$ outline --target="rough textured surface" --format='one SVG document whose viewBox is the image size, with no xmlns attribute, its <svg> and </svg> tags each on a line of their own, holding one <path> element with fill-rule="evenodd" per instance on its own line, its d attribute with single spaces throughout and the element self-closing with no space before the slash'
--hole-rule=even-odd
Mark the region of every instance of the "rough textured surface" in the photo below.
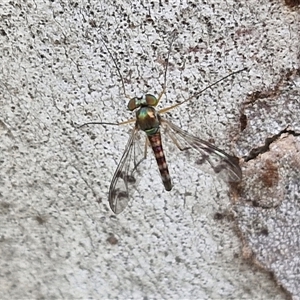
<svg viewBox="0 0 300 300">
<path fill-rule="evenodd" d="M 286 6 L 284 1 L 184 1 L 178 2 L 104 1 L 2 1 L 0 8 L 0 56 L 2 62 L 0 76 L 0 173 L 0 285 L 2 299 L 25 298 L 112 298 L 267 299 L 284 299 L 290 295 L 296 299 L 299 293 L 299 131 L 299 9 Z M 118 122 L 133 117 L 126 110 L 127 103 L 117 69 L 112 60 L 111 54 L 115 57 L 126 86 L 126 94 L 133 96 L 148 92 L 160 94 L 171 35 L 175 29 L 178 33 L 170 57 L 166 96 L 162 99 L 160 108 L 189 97 L 207 85 L 234 71 L 246 66 L 250 70 L 232 77 L 167 114 L 176 124 L 203 138 L 213 140 L 218 147 L 243 158 L 244 182 L 230 191 L 235 202 L 230 202 L 227 186 L 213 177 L 197 171 L 165 140 L 165 148 L 174 184 L 172 192 L 164 192 L 154 159 L 149 154 L 149 165 L 129 206 L 122 215 L 114 216 L 108 207 L 107 199 L 109 184 L 128 138 L 129 124 L 123 127 L 91 126 L 78 129 L 75 125 L 90 121 Z"/>
</svg>

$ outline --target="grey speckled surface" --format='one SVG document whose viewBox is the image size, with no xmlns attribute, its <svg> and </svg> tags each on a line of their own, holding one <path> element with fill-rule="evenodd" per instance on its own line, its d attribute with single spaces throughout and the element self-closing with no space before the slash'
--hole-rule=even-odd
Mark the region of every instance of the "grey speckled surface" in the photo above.
<svg viewBox="0 0 300 300">
<path fill-rule="evenodd" d="M 0 6 L 0 56 L 2 62 L 0 76 L 0 254 L 0 287 L 2 299 L 33 298 L 94 298 L 243 299 L 284 299 L 299 296 L 299 173 L 299 49 L 299 10 L 284 6 L 284 1 L 180 1 L 153 2 L 129 1 L 54 1 L 4 1 Z M 172 192 L 164 191 L 153 156 L 149 155 L 148 166 L 128 208 L 116 217 L 108 208 L 107 197 L 111 178 L 126 144 L 130 127 L 97 126 L 78 129 L 72 125 L 96 120 L 115 122 L 133 117 L 128 111 L 118 72 L 102 40 L 114 55 L 126 84 L 126 93 L 132 96 L 148 92 L 159 94 L 162 88 L 165 61 L 171 34 L 175 28 L 178 34 L 171 53 L 166 95 L 161 102 L 161 108 L 186 98 L 207 85 L 238 69 L 248 67 L 249 71 L 238 74 L 169 113 L 174 123 L 196 135 L 212 141 L 219 147 L 240 157 L 244 175 L 242 185 L 231 190 L 216 178 L 195 169 L 165 140 L 165 148 L 174 185 Z M 259 148 L 262 153 L 247 161 L 251 149 Z M 278 136 L 267 149 L 263 147 L 266 139 Z"/>
</svg>

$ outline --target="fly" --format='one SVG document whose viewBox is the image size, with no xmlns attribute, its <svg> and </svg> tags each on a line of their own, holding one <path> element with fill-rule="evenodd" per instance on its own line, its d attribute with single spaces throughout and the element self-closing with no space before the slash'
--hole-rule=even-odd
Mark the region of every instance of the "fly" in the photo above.
<svg viewBox="0 0 300 300">
<path fill-rule="evenodd" d="M 220 79 L 189 98 L 174 105 L 162 109 L 158 111 L 155 108 L 160 101 L 166 90 L 166 79 L 170 53 L 174 38 L 173 38 L 169 48 L 164 76 L 163 90 L 157 98 L 151 94 L 147 94 L 141 97 L 136 97 L 130 98 L 127 107 L 128 110 L 135 111 L 135 118 L 119 123 L 88 122 L 79 127 L 91 124 L 114 125 L 122 125 L 135 122 L 121 159 L 111 181 L 108 198 L 110 207 L 115 214 L 119 214 L 126 208 L 134 190 L 133 186 L 141 175 L 141 163 L 147 156 L 146 150 L 149 143 L 150 144 L 157 162 L 158 167 L 165 190 L 170 191 L 172 188 L 172 183 L 162 145 L 161 134 L 167 135 L 180 151 L 185 151 L 190 153 L 187 157 L 195 159 L 194 165 L 202 168 L 208 164 L 212 171 L 228 183 L 241 181 L 242 177 L 242 173 L 237 157 L 228 154 L 208 142 L 190 134 L 166 119 L 161 117 L 162 114 L 198 96 L 206 90 L 212 87 L 231 76 L 246 70 L 246 68 L 236 71 Z M 126 97 L 125 86 L 124 81 L 116 62 L 105 42 L 103 41 L 104 45 L 109 53 L 116 67 L 121 80 L 124 93 Z M 142 132 L 146 133 L 146 142 L 144 152 L 138 145 L 139 134 Z"/>
</svg>

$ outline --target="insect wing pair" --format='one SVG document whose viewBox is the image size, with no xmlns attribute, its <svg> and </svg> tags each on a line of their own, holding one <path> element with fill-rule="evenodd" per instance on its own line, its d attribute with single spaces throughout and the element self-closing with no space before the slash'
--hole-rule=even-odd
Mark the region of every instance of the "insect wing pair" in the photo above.
<svg viewBox="0 0 300 300">
<path fill-rule="evenodd" d="M 163 134 L 169 137 L 169 139 L 178 147 L 179 151 L 187 152 L 186 158 L 190 160 L 193 166 L 199 167 L 203 171 L 216 174 L 220 178 L 227 182 L 239 182 L 242 177 L 242 173 L 238 163 L 238 159 L 234 156 L 229 155 L 208 142 L 192 135 L 165 119 L 160 117 L 160 128 Z M 111 183 L 109 191 L 109 203 L 113 212 L 117 214 L 122 212 L 126 207 L 133 194 L 136 189 L 137 182 L 143 174 L 143 161 L 146 157 L 144 149 L 140 146 L 141 132 L 137 123 L 132 131 L 124 152 Z"/>
</svg>

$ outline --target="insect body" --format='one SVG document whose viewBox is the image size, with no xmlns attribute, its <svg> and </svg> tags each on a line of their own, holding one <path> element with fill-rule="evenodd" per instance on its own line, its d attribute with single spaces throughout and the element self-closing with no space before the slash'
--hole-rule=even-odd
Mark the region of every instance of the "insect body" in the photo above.
<svg viewBox="0 0 300 300">
<path fill-rule="evenodd" d="M 133 110 L 139 108 L 136 112 L 136 125 L 137 129 L 141 129 L 146 133 L 154 153 L 158 166 L 162 179 L 165 189 L 169 192 L 172 188 L 172 186 L 168 168 L 163 150 L 161 138 L 160 128 L 161 120 L 160 115 L 158 114 L 153 106 L 157 105 L 159 100 L 154 96 L 147 93 L 144 97 L 131 99 L 128 104 L 128 109 Z"/>
<path fill-rule="evenodd" d="M 191 97 L 181 102 L 158 111 L 154 108 L 159 102 L 165 92 L 167 68 L 166 66 L 164 77 L 165 75 L 163 90 L 157 98 L 151 94 L 147 94 L 142 97 L 135 97 L 130 99 L 127 106 L 128 110 L 132 111 L 136 110 L 136 118 L 120 123 L 108 123 L 92 122 L 81 125 L 80 127 L 88 124 L 121 125 L 136 122 L 132 131 L 124 152 L 117 168 L 114 174 L 109 190 L 109 203 L 113 212 L 117 214 L 123 211 L 126 207 L 134 190 L 134 185 L 141 175 L 141 163 L 146 157 L 146 152 L 147 144 L 151 144 L 158 166 L 165 189 L 170 192 L 172 185 L 161 141 L 161 133 L 167 135 L 180 151 L 186 152 L 190 161 L 193 160 L 193 165 L 203 170 L 208 166 L 210 170 L 227 182 L 239 182 L 242 178 L 242 174 L 237 157 L 229 155 L 208 142 L 192 135 L 175 125 L 166 119 L 161 117 L 162 114 L 198 96 L 204 91 L 210 88 L 228 77 L 245 70 L 245 69 L 234 72 L 222 78 Z M 143 130 L 146 134 L 148 142 L 147 141 L 144 154 L 138 146 L 139 135 Z M 114 59 L 106 45 L 105 46 L 113 60 L 121 79 L 125 96 L 125 85 L 119 69 Z M 169 60 L 170 49 L 169 51 L 167 61 Z"/>
</svg>

